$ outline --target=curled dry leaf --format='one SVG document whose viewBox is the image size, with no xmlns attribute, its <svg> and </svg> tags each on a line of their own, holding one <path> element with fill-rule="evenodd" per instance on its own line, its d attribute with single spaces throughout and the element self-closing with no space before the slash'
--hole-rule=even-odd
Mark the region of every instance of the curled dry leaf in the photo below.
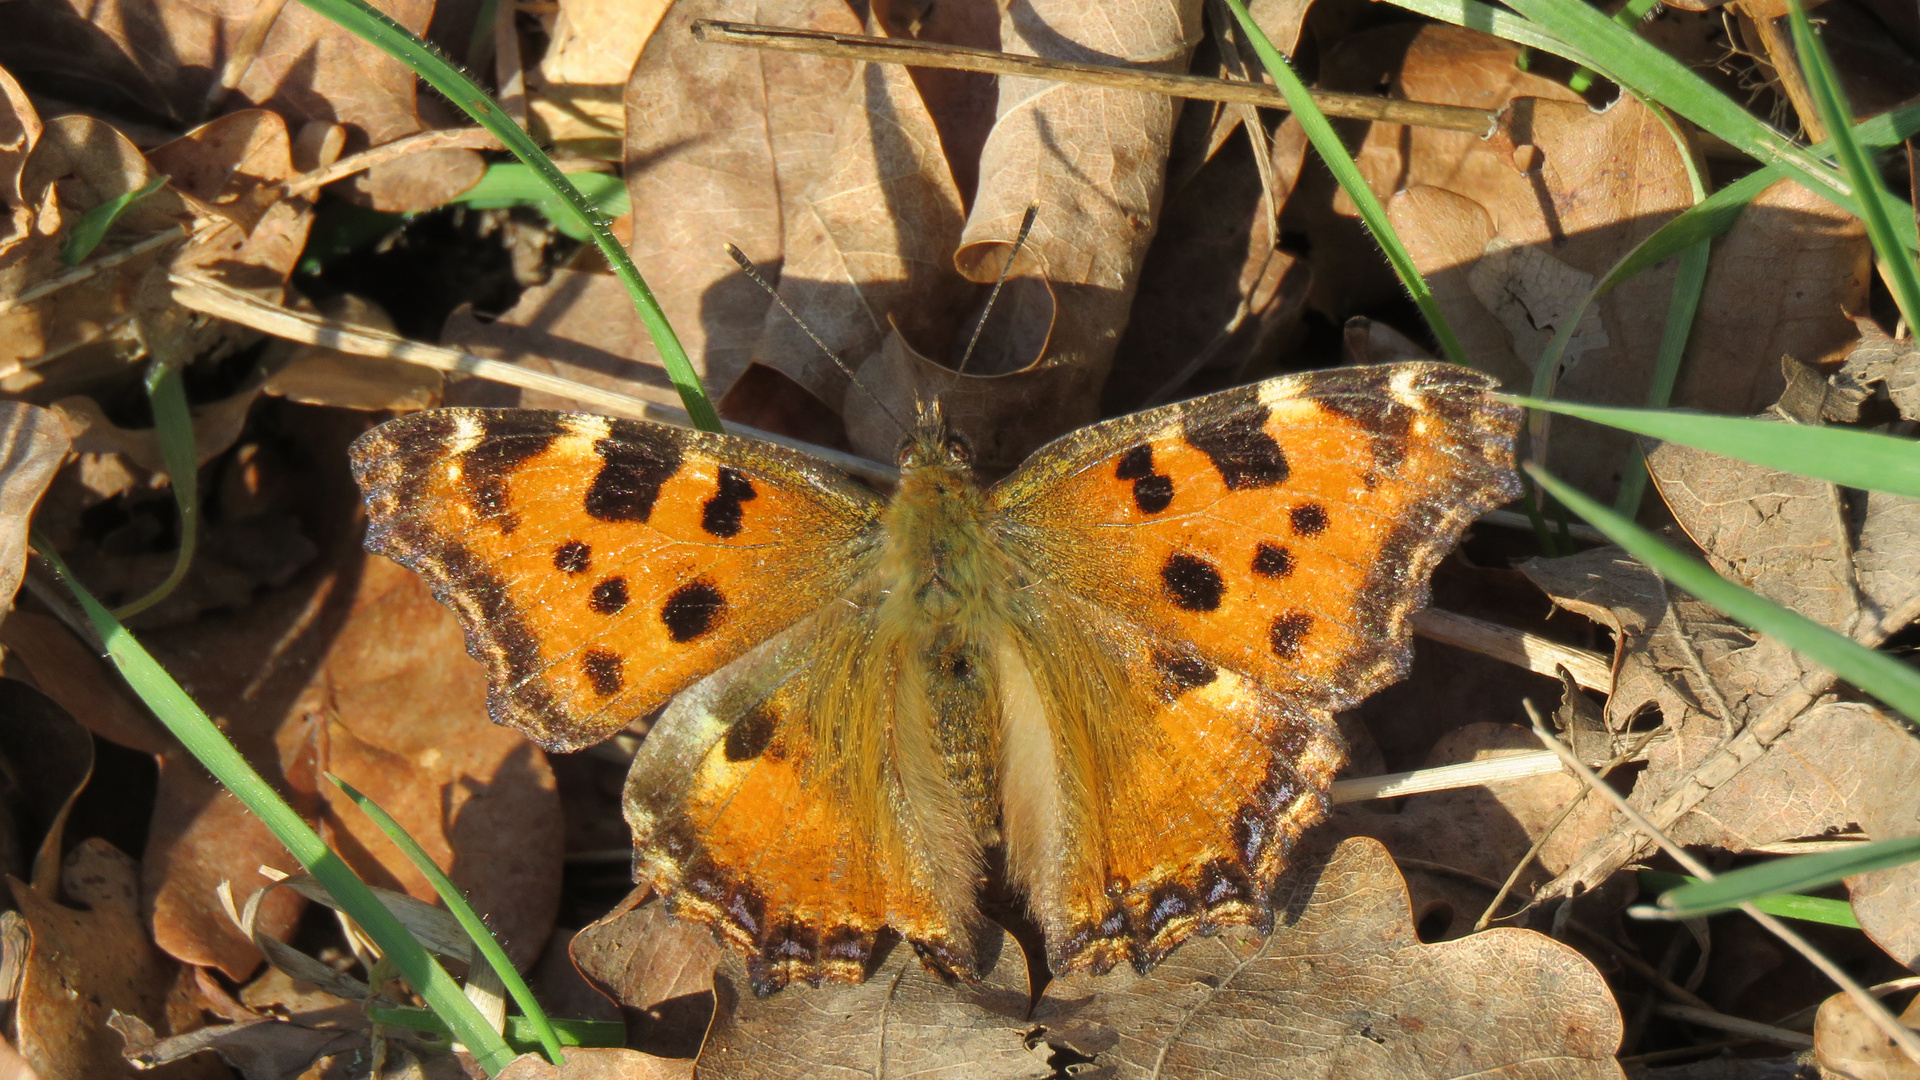
<svg viewBox="0 0 1920 1080">
<path fill-rule="evenodd" d="M 20 402 L 0 402 L 0 619 L 4 619 L 18 589 L 25 566 L 29 528 L 37 503 L 65 459 L 71 440 L 70 428 L 57 413 Z"/>
<path fill-rule="evenodd" d="M 299 124 L 347 125 L 357 149 L 387 143 L 422 130 L 414 74 L 405 64 L 303 5 L 93 7 L 33 2 L 9 14 L 9 33 L 0 43 L 0 63 L 24 75 L 47 80 L 88 98 L 84 103 L 130 119 L 141 118 L 174 130 L 194 127 L 226 110 L 260 106 Z M 382 209 L 405 213 L 436 207 L 472 185 L 484 165 L 473 151 L 441 150 L 390 161 L 355 181 L 355 187 Z M 382 0 L 379 9 L 414 33 L 424 33 L 435 8 L 433 0 Z"/>
<path fill-rule="evenodd" d="M 1910 340 L 1895 341 L 1870 318 L 1857 318 L 1855 323 L 1860 335 L 1859 343 L 1848 356 L 1835 378 L 1862 389 L 1878 386 L 1884 389 L 1894 407 L 1903 419 L 1920 419 L 1920 350 L 1916 350 Z M 1858 417 L 1839 417 L 1850 420 Z"/>
<path fill-rule="evenodd" d="M 41 1076 L 103 1078 L 139 1075 L 121 1056 L 121 1040 L 106 1024 L 116 1010 L 170 1030 L 166 1004 L 174 966 L 149 942 L 139 908 L 139 871 L 131 859 L 101 840 L 87 840 L 69 854 L 62 878 L 63 893 L 82 908 L 69 907 L 16 880 L 11 882 L 14 900 L 32 933 L 32 945 L 15 1012 L 19 1051 Z M 212 1075 L 196 1068 L 174 1076 Z"/>
<path fill-rule="evenodd" d="M 1423 944 L 1417 939 L 1405 887 L 1384 847 L 1369 839 L 1345 840 L 1327 859 L 1292 868 L 1282 882 L 1281 928 L 1265 939 L 1238 928 L 1190 942 L 1146 976 L 1073 977 L 1051 983 L 1033 1016 L 1050 1042 L 1067 1045 L 1117 1076 L 1211 1077 L 1259 1074 L 1336 1076 L 1347 1078 L 1505 1074 L 1545 1077 L 1617 1077 L 1623 1075 L 1612 1057 L 1621 1036 L 1621 1017 L 1599 973 L 1575 951 L 1532 931 L 1502 927 L 1448 943 Z"/>
</svg>

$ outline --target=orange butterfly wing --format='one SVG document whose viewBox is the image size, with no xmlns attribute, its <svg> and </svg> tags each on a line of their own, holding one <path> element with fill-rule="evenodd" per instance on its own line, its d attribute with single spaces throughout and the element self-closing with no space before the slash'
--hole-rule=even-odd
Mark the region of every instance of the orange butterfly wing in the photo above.
<svg viewBox="0 0 1920 1080">
<path fill-rule="evenodd" d="M 672 695 L 815 610 L 846 588 L 877 528 L 880 499 L 840 473 L 804 455 L 756 442 L 631 420 L 528 410 L 444 409 L 399 418 L 369 432 L 353 445 L 350 458 L 372 517 L 366 546 L 419 572 L 462 620 L 472 654 L 488 668 L 492 716 L 555 750 L 570 750 L 602 740 L 665 703 Z"/>
<path fill-rule="evenodd" d="M 1511 464 L 1520 411 L 1492 399 L 1487 377 L 1447 364 L 1410 364 L 1317 372 L 1271 380 L 1088 428 L 1046 447 L 992 493 L 1010 545 L 1033 579 L 1021 652 L 1034 684 L 1033 714 L 1050 726 L 1056 756 L 1048 769 L 1009 769 L 1002 781 L 1010 866 L 1035 900 L 1056 969 L 1105 969 L 1120 958 L 1148 966 L 1191 933 L 1225 923 L 1260 921 L 1293 837 L 1324 815 L 1325 791 L 1344 756 L 1331 716 L 1404 674 L 1410 655 L 1409 615 L 1426 602 L 1429 574 L 1475 516 L 1520 492 Z M 1062 655 L 1130 686 L 1091 710 L 1085 683 L 1059 673 Z"/>
</svg>

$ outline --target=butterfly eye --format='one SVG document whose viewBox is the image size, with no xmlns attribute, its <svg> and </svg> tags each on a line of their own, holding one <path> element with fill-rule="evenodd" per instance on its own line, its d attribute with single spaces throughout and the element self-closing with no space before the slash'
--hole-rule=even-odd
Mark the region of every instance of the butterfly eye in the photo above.
<svg viewBox="0 0 1920 1080">
<path fill-rule="evenodd" d="M 946 452 L 955 463 L 963 465 L 972 465 L 974 458 L 974 452 L 971 443 L 963 436 L 956 434 L 948 434 L 944 445 Z"/>
</svg>

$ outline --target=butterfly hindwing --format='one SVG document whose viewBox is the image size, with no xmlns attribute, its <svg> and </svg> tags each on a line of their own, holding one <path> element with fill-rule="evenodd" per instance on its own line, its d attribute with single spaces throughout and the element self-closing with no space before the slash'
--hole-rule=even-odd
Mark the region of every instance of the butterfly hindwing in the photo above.
<svg viewBox="0 0 1920 1080">
<path fill-rule="evenodd" d="M 896 808 L 930 801 L 906 773 L 939 760 L 930 747 L 917 751 L 926 761 L 903 763 L 890 732 L 910 725 L 909 718 L 881 714 L 873 724 L 844 724 L 844 714 L 887 699 L 875 670 L 898 670 L 912 659 L 875 641 L 873 610 L 835 604 L 675 699 L 649 733 L 629 775 L 624 805 L 634 836 L 636 878 L 663 894 L 676 917 L 704 923 L 745 958 L 755 991 L 765 993 L 793 982 L 859 981 L 890 934 L 905 938 L 937 971 L 968 976 L 980 969 L 984 926 L 974 907 L 980 850 L 970 834 L 938 851 L 940 839 L 916 834 Z M 872 787 L 846 775 L 851 770 L 876 779 Z"/>
<path fill-rule="evenodd" d="M 350 455 L 371 514 L 368 547 L 421 573 L 462 619 L 471 652 L 488 667 L 492 715 L 552 749 L 572 749 L 599 741 L 663 704 L 673 694 L 813 611 L 845 588 L 875 536 L 880 500 L 836 471 L 780 447 L 638 421 L 530 410 L 444 409 L 392 420 L 357 440 Z"/>
<path fill-rule="evenodd" d="M 1325 790 L 1343 757 L 1331 715 L 1403 675 L 1410 653 L 1409 615 L 1426 601 L 1428 576 L 1474 516 L 1519 494 L 1510 461 L 1519 411 L 1496 401 L 1485 376 L 1441 363 L 1317 372 L 1271 380 L 1084 429 L 1045 448 L 991 493 L 1009 545 L 1035 585 L 1020 626 L 1034 626 L 1040 612 L 1073 612 L 1022 650 L 1035 690 L 1031 712 L 1049 727 L 1056 756 L 1047 770 L 1009 768 L 1002 782 L 1010 867 L 1035 899 L 1056 968 L 1104 968 L 1122 957 L 1150 965 L 1187 934 L 1222 922 L 1260 921 L 1292 837 L 1323 815 Z M 1062 657 L 1114 687 L 1091 693 L 1111 703 L 1089 711 L 1085 681 L 1057 672 Z M 1051 832 L 1014 819 L 1034 804 L 1052 806 Z"/>
</svg>

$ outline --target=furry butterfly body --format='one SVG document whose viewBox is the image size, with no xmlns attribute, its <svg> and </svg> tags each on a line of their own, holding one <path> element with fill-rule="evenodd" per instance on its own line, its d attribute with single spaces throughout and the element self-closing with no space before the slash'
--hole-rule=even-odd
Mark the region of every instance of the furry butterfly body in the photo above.
<svg viewBox="0 0 1920 1080">
<path fill-rule="evenodd" d="M 1093 426 L 1052 443 L 991 489 L 976 482 L 964 447 L 931 410 L 903 446 L 899 487 L 886 500 L 815 460 L 774 447 L 634 421 L 530 411 L 445 410 L 397 419 L 363 437 L 352 454 L 373 517 L 368 545 L 422 572 L 461 617 L 491 680 L 493 715 L 556 749 L 592 743 L 665 705 L 634 762 L 625 796 L 638 876 L 664 894 L 675 915 L 704 923 L 745 957 L 756 988 L 863 977 L 880 942 L 897 934 L 938 969 L 969 975 L 993 937 L 974 905 L 988 849 L 997 847 L 1042 928 L 1055 971 L 1153 965 L 1190 934 L 1270 917 L 1269 893 L 1296 836 L 1324 815 L 1325 792 L 1344 755 L 1331 715 L 1402 674 L 1409 652 L 1407 616 L 1425 601 L 1427 576 L 1474 516 L 1518 492 L 1510 461 L 1518 411 L 1497 402 L 1485 377 L 1443 364 L 1411 364 L 1287 376 Z"/>
</svg>

